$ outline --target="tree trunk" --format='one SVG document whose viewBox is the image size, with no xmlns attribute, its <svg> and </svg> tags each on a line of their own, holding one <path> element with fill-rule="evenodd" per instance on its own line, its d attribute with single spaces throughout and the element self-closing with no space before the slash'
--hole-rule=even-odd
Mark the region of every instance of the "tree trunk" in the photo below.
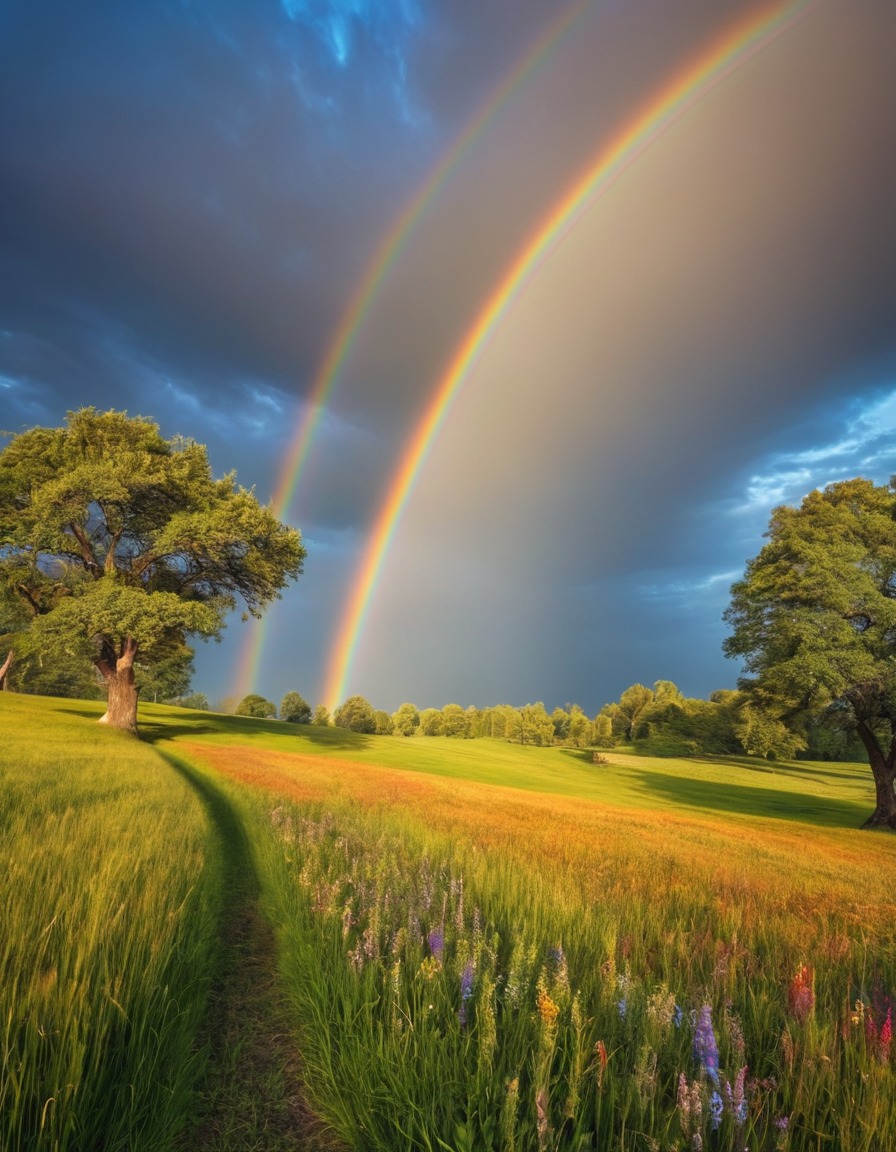
<svg viewBox="0 0 896 1152">
<path fill-rule="evenodd" d="M 14 661 L 14 652 L 10 649 L 0 669 L 0 690 L 8 690 L 8 674 Z"/>
<path fill-rule="evenodd" d="M 884 828 L 896 831 L 896 737 L 891 743 L 889 753 L 885 755 L 872 731 L 865 724 L 859 724 L 857 730 L 859 736 L 867 751 L 876 789 L 876 809 L 861 827 L 864 829 Z"/>
<path fill-rule="evenodd" d="M 102 658 L 96 661 L 96 665 L 103 677 L 107 688 L 107 710 L 98 722 L 137 734 L 137 715 L 138 693 L 135 681 L 134 664 L 139 645 L 129 636 L 124 644 L 120 655 L 107 650 Z"/>
</svg>

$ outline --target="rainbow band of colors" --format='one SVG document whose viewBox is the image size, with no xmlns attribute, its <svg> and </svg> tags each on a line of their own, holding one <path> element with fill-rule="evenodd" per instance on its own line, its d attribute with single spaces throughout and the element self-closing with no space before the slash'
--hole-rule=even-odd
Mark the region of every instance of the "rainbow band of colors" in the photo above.
<svg viewBox="0 0 896 1152">
<path fill-rule="evenodd" d="M 342 700 L 380 571 L 416 479 L 453 402 L 491 336 L 527 282 L 531 279 L 546 256 L 568 233 L 600 194 L 673 124 L 725 78 L 784 33 L 819 4 L 821 0 L 802 0 L 784 5 L 776 5 L 742 19 L 655 94 L 647 103 L 599 152 L 586 171 L 552 208 L 489 296 L 447 368 L 409 442 L 372 529 L 331 654 L 325 686 L 325 701 L 332 711 Z"/>
<path fill-rule="evenodd" d="M 292 442 L 272 499 L 273 512 L 279 520 L 285 518 L 308 460 L 312 445 L 329 397 L 354 348 L 384 281 L 406 246 L 409 238 L 459 166 L 508 102 L 558 49 L 587 13 L 595 8 L 594 0 L 580 0 L 553 19 L 526 54 L 500 83 L 483 108 L 474 116 L 401 213 L 379 245 L 364 273 L 341 320 L 315 377 L 304 413 Z M 271 614 L 250 627 L 238 667 L 233 690 L 238 699 L 254 688 Z"/>
</svg>

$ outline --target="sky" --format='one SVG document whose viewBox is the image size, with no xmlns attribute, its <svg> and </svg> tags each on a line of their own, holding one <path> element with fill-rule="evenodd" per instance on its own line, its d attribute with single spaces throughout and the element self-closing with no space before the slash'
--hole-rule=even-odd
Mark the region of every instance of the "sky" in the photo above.
<svg viewBox="0 0 896 1152">
<path fill-rule="evenodd" d="M 88 405 L 152 417 L 166 436 L 185 435 L 207 445 L 216 476 L 229 471 L 304 534 L 306 570 L 259 623 L 231 619 L 221 644 L 198 643 L 194 687 L 215 702 L 254 690 L 277 702 L 288 689 L 328 705 L 360 692 L 378 708 L 576 702 L 592 714 L 632 683 L 671 679 L 691 697 L 734 685 L 740 668 L 721 654 L 729 587 L 760 548 L 771 508 L 827 483 L 861 474 L 884 483 L 896 469 L 896 8 L 890 0 L 828 0 L 772 4 L 726 0 L 255 0 L 0 0 L 0 428 L 61 425 L 67 411 Z M 646 128 L 619 165 L 548 237 L 481 338 L 423 439 L 426 418 L 489 302 L 581 179 L 638 123 Z M 662 101 L 714 54 L 726 66 L 694 83 L 676 110 Z M 767 17 L 767 33 L 739 34 Z"/>
</svg>

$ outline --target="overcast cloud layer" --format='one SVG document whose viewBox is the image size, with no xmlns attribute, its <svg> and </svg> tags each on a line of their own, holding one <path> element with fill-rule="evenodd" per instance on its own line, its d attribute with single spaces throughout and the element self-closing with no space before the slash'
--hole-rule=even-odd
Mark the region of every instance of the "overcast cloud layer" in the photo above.
<svg viewBox="0 0 896 1152">
<path fill-rule="evenodd" d="M 387 556 L 347 687 L 380 706 L 579 701 L 591 713 L 635 681 L 671 679 L 692 696 L 733 684 L 739 669 L 720 655 L 728 587 L 759 547 L 770 509 L 828 481 L 860 474 L 884 481 L 896 468 L 896 8 L 887 0 L 822 0 L 801 21 L 712 91 L 635 162 L 553 251 L 490 342 L 440 430 Z M 71 407 L 125 408 L 209 445 L 216 473 L 232 469 L 266 501 L 272 494 L 322 359 L 377 245 L 441 159 L 560 10 L 539 0 L 288 0 L 264 2 L 15 0 L 0 6 L 0 426 L 58 425 Z M 295 688 L 316 704 L 352 576 L 395 465 L 446 365 L 492 289 L 539 222 L 603 146 L 687 62 L 757 5 L 726 0 L 610 0 L 594 4 L 467 150 L 390 270 L 331 395 L 288 518 L 305 533 L 307 572 L 274 608 L 255 689 L 274 699 Z M 200 646 L 195 687 L 217 700 L 233 690 L 248 628 L 234 620 L 222 645 Z"/>
</svg>

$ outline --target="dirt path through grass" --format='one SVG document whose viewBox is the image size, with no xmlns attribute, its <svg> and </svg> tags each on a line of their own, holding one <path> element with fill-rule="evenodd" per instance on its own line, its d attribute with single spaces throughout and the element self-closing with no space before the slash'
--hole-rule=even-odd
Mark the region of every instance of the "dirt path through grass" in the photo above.
<svg viewBox="0 0 896 1152">
<path fill-rule="evenodd" d="M 169 753 L 160 751 L 164 759 L 187 779 L 203 799 L 221 843 L 224 900 L 218 973 L 213 985 L 201 1042 L 207 1046 L 210 1056 L 205 1076 L 197 1087 L 197 1112 L 177 1146 L 186 1152 L 334 1152 L 335 1146 L 305 1103 L 301 1089 L 300 1064 L 278 980 L 275 941 L 271 927 L 259 907 L 260 886 L 242 826 L 223 793 L 188 764 Z"/>
</svg>

